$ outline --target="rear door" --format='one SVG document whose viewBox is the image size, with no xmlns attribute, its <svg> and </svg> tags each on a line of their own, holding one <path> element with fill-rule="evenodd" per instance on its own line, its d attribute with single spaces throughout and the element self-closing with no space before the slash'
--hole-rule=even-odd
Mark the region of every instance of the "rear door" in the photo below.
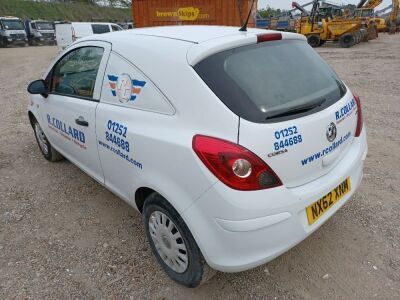
<svg viewBox="0 0 400 300">
<path fill-rule="evenodd" d="M 72 28 L 72 24 L 56 24 L 56 38 L 58 47 L 61 47 L 59 48 L 64 49 L 71 45 L 73 41 L 72 38 L 72 33 L 73 35 Z"/>
<path fill-rule="evenodd" d="M 344 154 L 353 140 L 357 121 L 355 100 L 337 76 L 315 51 L 302 40 L 277 40 L 233 49 L 215 54 L 196 65 L 195 70 L 221 100 L 240 117 L 238 143 L 252 151 L 265 161 L 277 174 L 287 187 L 297 186 L 313 180 L 329 172 Z"/>
<path fill-rule="evenodd" d="M 240 123 L 240 132 L 239 143 L 252 151 L 265 161 L 277 174 L 284 184 L 288 187 L 298 186 L 311 181 L 329 172 L 346 152 L 353 139 L 356 126 L 355 101 L 350 93 L 334 105 L 324 110 L 311 115 L 273 124 L 257 124 L 242 119 Z M 336 119 L 337 112 L 347 110 L 347 107 L 353 107 L 342 117 Z"/>
<path fill-rule="evenodd" d="M 94 33 L 92 29 L 92 27 L 90 23 L 83 23 L 77 22 L 73 24 L 74 41 L 83 37 L 89 36 L 93 34 Z"/>
<path fill-rule="evenodd" d="M 50 93 L 48 97 L 43 99 L 40 109 L 45 132 L 50 141 L 62 154 L 100 182 L 105 182 L 97 151 L 96 128 L 95 120 L 96 110 L 99 100 L 106 64 L 111 48 L 110 44 L 103 42 L 84 42 L 76 45 L 57 61 L 46 80 L 49 86 Z"/>
</svg>

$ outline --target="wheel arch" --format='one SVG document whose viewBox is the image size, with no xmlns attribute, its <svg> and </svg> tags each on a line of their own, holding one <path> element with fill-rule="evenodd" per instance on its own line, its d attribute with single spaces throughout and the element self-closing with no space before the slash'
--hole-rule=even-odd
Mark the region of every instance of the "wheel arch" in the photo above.
<svg viewBox="0 0 400 300">
<path fill-rule="evenodd" d="M 153 193 L 159 193 L 153 189 L 146 187 L 141 187 L 137 189 L 135 193 L 135 203 L 138 210 L 141 214 L 142 214 L 145 201 L 148 196 Z M 167 201 L 169 202 L 168 199 Z"/>
<path fill-rule="evenodd" d="M 33 128 L 34 125 L 34 121 L 36 120 L 37 122 L 37 120 L 36 116 L 31 112 L 33 111 L 28 111 L 28 115 L 30 123 Z"/>
</svg>

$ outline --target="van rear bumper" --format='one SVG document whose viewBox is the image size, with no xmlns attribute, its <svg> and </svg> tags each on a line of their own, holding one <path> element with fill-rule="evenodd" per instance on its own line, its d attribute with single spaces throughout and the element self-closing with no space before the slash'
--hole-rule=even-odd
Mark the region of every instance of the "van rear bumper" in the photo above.
<svg viewBox="0 0 400 300">
<path fill-rule="evenodd" d="M 360 185 L 363 173 L 363 164 L 367 154 L 366 133 L 365 127 L 360 137 L 354 139 L 349 150 L 337 165 L 327 174 L 313 181 L 298 187 L 292 188 L 280 187 L 268 190 L 247 192 L 232 190 L 220 182 L 217 183 L 190 207 L 182 215 L 198 244 L 208 264 L 216 270 L 227 272 L 236 272 L 246 270 L 268 262 L 291 248 L 303 240 L 323 224 L 350 199 Z M 351 190 L 314 223 L 309 226 L 305 208 L 310 205 L 331 191 L 349 176 L 351 184 Z"/>
</svg>

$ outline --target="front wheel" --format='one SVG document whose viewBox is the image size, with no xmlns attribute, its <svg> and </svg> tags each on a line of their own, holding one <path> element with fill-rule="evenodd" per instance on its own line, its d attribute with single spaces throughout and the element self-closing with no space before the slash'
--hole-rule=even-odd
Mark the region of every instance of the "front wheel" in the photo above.
<svg viewBox="0 0 400 300">
<path fill-rule="evenodd" d="M 9 45 L 8 44 L 7 38 L 3 37 L 2 39 L 0 36 L 0 48 L 5 48 Z"/>
<path fill-rule="evenodd" d="M 176 210 L 161 196 L 156 193 L 152 193 L 145 201 L 143 212 L 143 217 L 146 235 L 153 253 L 157 260 L 164 270 L 172 279 L 181 284 L 191 288 L 197 287 L 212 277 L 216 272 L 207 265 L 192 235 L 187 226 Z"/>
<path fill-rule="evenodd" d="M 355 38 L 353 34 L 349 33 L 342 35 L 339 40 L 340 46 L 344 48 L 348 48 L 353 46 L 355 43 Z"/>
<path fill-rule="evenodd" d="M 34 120 L 33 125 L 32 123 L 37 142 L 42 153 L 46 160 L 53 162 L 59 161 L 63 159 L 63 156 L 55 149 L 51 145 L 37 120 Z"/>
<path fill-rule="evenodd" d="M 320 42 L 321 40 L 319 35 L 313 34 L 315 35 L 311 35 L 307 37 L 308 44 L 312 47 L 314 47 L 312 48 L 318 47 L 320 46 Z"/>
</svg>

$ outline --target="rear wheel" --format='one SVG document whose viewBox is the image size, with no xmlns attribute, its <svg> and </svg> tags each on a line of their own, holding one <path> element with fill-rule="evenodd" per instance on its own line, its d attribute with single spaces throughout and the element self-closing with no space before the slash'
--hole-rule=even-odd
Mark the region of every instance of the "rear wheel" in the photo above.
<svg viewBox="0 0 400 300">
<path fill-rule="evenodd" d="M 362 42 L 367 42 L 369 41 L 369 37 L 366 29 L 365 28 L 361 28 L 363 29 L 360 29 L 360 31 L 362 35 Z"/>
<path fill-rule="evenodd" d="M 320 46 L 320 37 L 321 36 L 313 34 L 315 35 L 311 35 L 307 37 L 308 44 L 312 47 L 316 47 Z"/>
<path fill-rule="evenodd" d="M 59 161 L 63 159 L 63 157 L 58 151 L 54 149 L 48 140 L 40 125 L 37 121 L 38 120 L 34 120 L 32 125 L 34 130 L 36 139 L 40 149 L 42 153 L 46 160 L 53 162 Z"/>
<path fill-rule="evenodd" d="M 349 33 L 342 35 L 339 40 L 340 46 L 344 48 L 348 48 L 353 46 L 355 43 L 355 38 L 353 34 Z"/>
<path fill-rule="evenodd" d="M 355 35 L 355 44 L 359 44 L 360 43 L 362 38 L 361 33 L 362 32 L 359 31 L 355 32 L 354 37 Z"/>
<path fill-rule="evenodd" d="M 216 272 L 207 265 L 191 233 L 181 217 L 171 205 L 159 194 L 153 193 L 146 198 L 143 210 L 143 217 L 146 235 L 152 251 L 158 262 L 164 270 L 172 279 L 181 284 L 191 288 L 196 287 L 210 279 Z"/>
<path fill-rule="evenodd" d="M 354 43 L 355 45 L 358 44 L 358 39 L 359 41 L 357 32 L 355 32 L 353 33 L 354 37 Z"/>
</svg>

